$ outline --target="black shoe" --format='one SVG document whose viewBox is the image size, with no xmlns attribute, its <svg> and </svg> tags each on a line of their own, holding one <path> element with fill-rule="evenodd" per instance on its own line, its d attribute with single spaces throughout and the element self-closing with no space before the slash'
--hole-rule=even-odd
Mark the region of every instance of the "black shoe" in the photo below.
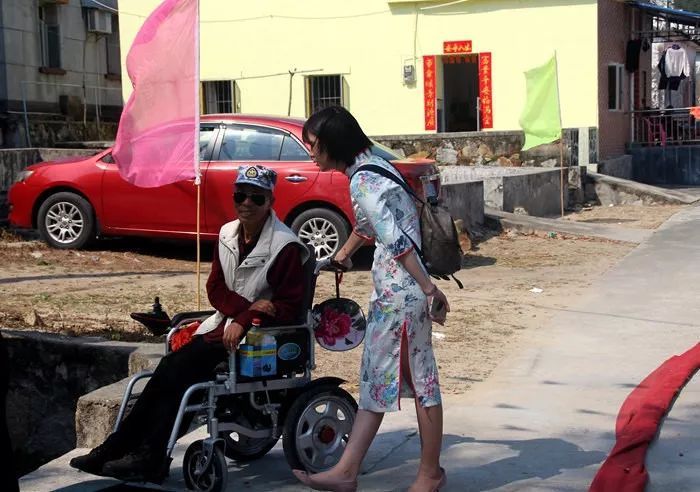
<svg viewBox="0 0 700 492">
<path fill-rule="evenodd" d="M 119 458 L 122 454 L 109 445 L 105 443 L 92 449 L 88 454 L 71 459 L 70 466 L 84 472 L 96 475 L 102 475 L 102 470 L 105 463 Z"/>
<path fill-rule="evenodd" d="M 169 474 L 169 467 L 172 459 L 144 449 L 130 453 L 119 459 L 107 462 L 102 468 L 103 475 L 115 478 L 124 481 L 147 482 L 161 484 Z"/>
</svg>

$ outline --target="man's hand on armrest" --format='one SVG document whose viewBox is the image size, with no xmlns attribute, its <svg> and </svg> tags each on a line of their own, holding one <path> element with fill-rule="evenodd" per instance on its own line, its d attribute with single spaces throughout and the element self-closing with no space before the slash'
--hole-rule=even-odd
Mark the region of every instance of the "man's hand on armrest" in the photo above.
<svg viewBox="0 0 700 492">
<path fill-rule="evenodd" d="M 245 334 L 245 330 L 243 326 L 236 322 L 232 322 L 226 326 L 224 332 L 222 340 L 225 348 L 231 352 L 235 350 L 238 346 L 240 342 Z"/>
</svg>

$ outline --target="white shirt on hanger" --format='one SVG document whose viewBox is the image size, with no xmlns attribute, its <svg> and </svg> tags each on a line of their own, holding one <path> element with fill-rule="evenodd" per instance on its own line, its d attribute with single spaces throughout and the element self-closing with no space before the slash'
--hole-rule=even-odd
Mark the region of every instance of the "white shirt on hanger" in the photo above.
<svg viewBox="0 0 700 492">
<path fill-rule="evenodd" d="M 666 77 L 678 77 L 684 74 L 687 76 L 691 76 L 692 72 L 691 73 L 690 65 L 686 51 L 680 44 L 678 44 L 679 48 L 675 49 L 671 46 L 666 50 L 665 65 Z"/>
</svg>

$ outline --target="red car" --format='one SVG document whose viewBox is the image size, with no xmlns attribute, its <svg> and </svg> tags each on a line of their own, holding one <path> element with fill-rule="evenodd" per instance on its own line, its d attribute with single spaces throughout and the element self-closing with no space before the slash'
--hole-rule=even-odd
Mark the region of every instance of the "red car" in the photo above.
<svg viewBox="0 0 700 492">
<path fill-rule="evenodd" d="M 321 173 L 310 157 L 301 137 L 304 119 L 232 115 L 204 115 L 201 121 L 200 148 L 202 176 L 201 231 L 203 240 L 214 240 L 223 224 L 235 218 L 232 196 L 232 185 L 240 164 L 254 162 L 272 168 L 278 173 L 274 208 L 279 218 L 296 231 L 304 242 L 313 244 L 320 259 L 332 255 L 348 236 L 353 219 L 346 175 L 337 172 Z M 44 241 L 57 248 L 81 248 L 97 236 L 132 236 L 196 238 L 196 189 L 191 180 L 155 188 L 140 188 L 123 181 L 111 156 L 111 149 L 91 157 L 44 162 L 26 167 L 9 191 L 10 223 L 13 227 L 38 229 Z M 421 193 L 438 193 L 439 175 L 432 160 L 403 159 L 377 143 L 371 151 L 395 164 L 413 188 Z"/>
</svg>

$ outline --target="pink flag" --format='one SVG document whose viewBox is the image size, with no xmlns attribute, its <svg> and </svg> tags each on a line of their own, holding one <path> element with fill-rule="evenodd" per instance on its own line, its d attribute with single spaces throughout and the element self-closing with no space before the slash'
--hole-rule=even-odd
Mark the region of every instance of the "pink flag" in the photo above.
<svg viewBox="0 0 700 492">
<path fill-rule="evenodd" d="M 146 20 L 135 39 L 126 59 L 127 70 L 133 86 L 133 91 L 122 113 L 116 138 L 113 154 L 121 175 L 127 181 L 139 187 L 156 187 L 199 176 L 198 128 L 199 124 L 199 33 L 198 0 L 164 0 Z"/>
</svg>

